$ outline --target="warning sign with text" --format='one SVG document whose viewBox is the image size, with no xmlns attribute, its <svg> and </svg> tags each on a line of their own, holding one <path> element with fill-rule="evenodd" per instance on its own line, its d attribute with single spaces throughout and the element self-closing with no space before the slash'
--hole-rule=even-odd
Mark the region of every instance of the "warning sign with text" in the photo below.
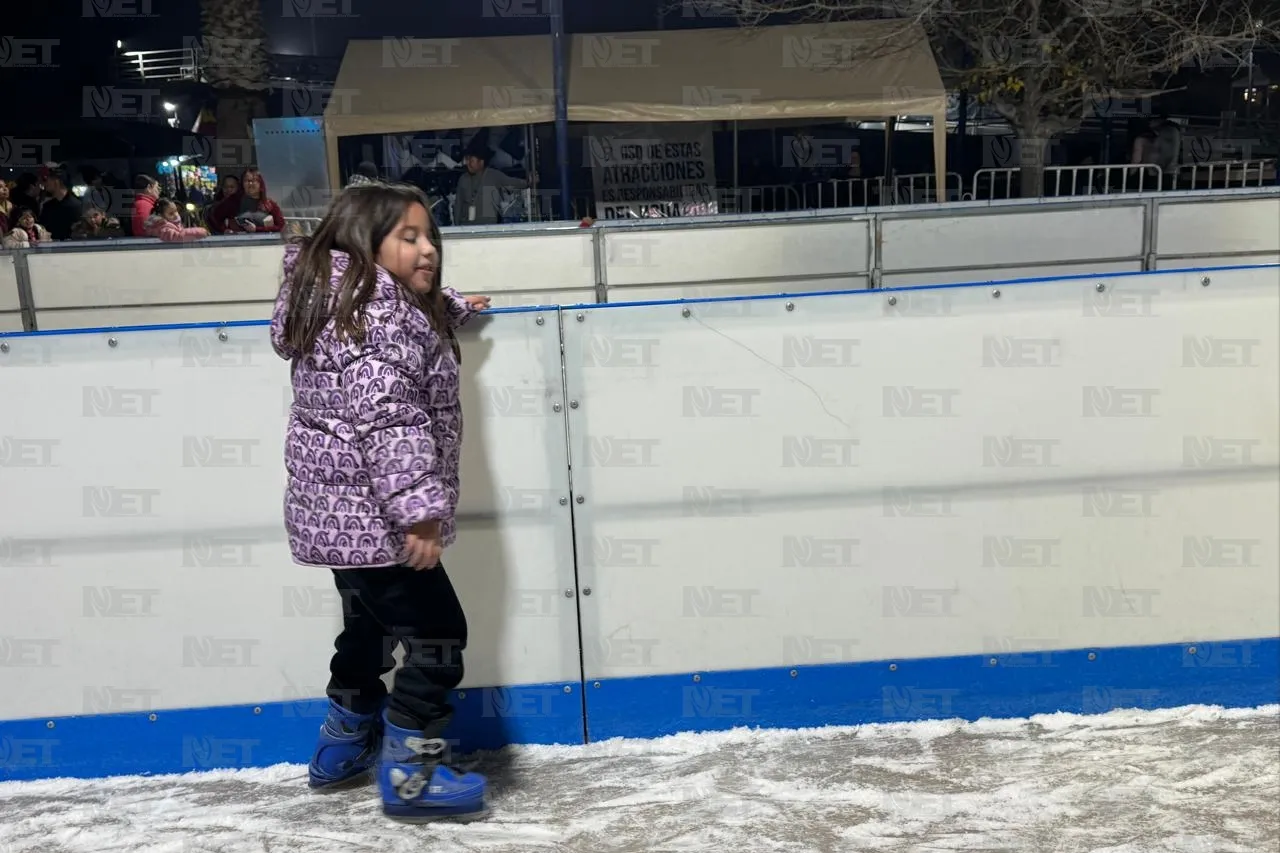
<svg viewBox="0 0 1280 853">
<path fill-rule="evenodd" d="M 704 123 L 679 123 L 660 126 L 629 124 L 592 125 L 586 143 L 592 169 L 597 219 L 661 218 L 718 214 L 711 126 Z"/>
</svg>

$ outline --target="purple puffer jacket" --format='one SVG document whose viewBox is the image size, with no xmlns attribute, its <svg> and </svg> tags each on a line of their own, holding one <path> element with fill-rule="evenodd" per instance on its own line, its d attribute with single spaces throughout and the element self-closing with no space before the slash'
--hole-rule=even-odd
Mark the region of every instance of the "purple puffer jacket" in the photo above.
<svg viewBox="0 0 1280 853">
<path fill-rule="evenodd" d="M 425 314 L 407 301 L 399 285 L 380 267 L 375 292 L 367 304 L 367 332 L 364 346 L 338 342 L 331 320 L 309 354 L 293 352 L 283 339 L 289 280 L 300 250 L 289 245 L 284 258 L 285 281 L 275 305 L 270 331 L 277 355 L 292 362 L 293 401 L 285 444 L 286 471 L 285 519 L 293 557 L 297 563 L 338 569 L 393 566 L 402 563 L 405 532 L 417 521 L 440 520 L 443 545 L 454 542 L 462 421 L 459 393 L 459 366 L 448 343 L 433 331 Z M 476 313 L 459 294 L 446 289 L 451 325 L 459 327 Z M 331 280 L 335 288 L 348 263 L 347 254 L 333 251 Z"/>
</svg>

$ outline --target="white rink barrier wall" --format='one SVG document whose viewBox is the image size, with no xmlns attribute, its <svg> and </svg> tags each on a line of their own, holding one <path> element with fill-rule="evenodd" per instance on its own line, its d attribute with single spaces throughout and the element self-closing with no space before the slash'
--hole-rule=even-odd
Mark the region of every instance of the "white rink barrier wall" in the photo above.
<svg viewBox="0 0 1280 853">
<path fill-rule="evenodd" d="M 1280 265 L 940 287 L 493 311 L 466 330 L 463 341 L 465 421 L 459 543 L 444 556 L 471 623 L 466 678 L 456 694 L 456 738 L 463 749 L 517 742 L 567 743 L 743 725 L 794 726 L 1212 703 L 1255 706 L 1280 699 Z M 325 570 L 293 566 L 283 534 L 281 449 L 290 395 L 288 365 L 272 354 L 262 321 L 220 325 L 15 333 L 0 344 L 0 779 L 162 772 L 306 761 L 318 724 L 341 603 Z"/>
<path fill-rule="evenodd" d="M 564 224 L 445 230 L 445 282 L 464 292 L 491 294 L 496 307 L 555 305 L 823 291 L 1066 275 L 1280 262 L 1280 188 L 920 205 L 900 208 L 601 224 L 589 229 Z M 215 237 L 183 247 L 142 240 L 65 244 L 0 254 L 0 331 L 253 320 L 266 316 L 278 287 L 283 247 L 278 237 Z"/>
</svg>

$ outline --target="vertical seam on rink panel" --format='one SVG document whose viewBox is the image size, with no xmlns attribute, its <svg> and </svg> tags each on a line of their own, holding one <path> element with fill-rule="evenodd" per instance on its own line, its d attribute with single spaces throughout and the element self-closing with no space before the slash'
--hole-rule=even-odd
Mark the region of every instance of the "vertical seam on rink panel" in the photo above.
<svg viewBox="0 0 1280 853">
<path fill-rule="evenodd" d="M 562 408 L 564 421 L 565 449 L 568 469 L 569 497 L 570 542 L 573 573 L 573 596 L 577 643 L 579 683 L 579 696 L 582 720 L 582 743 L 589 742 L 587 694 L 582 616 L 582 591 L 578 553 L 578 543 L 576 525 L 576 486 L 573 467 L 574 462 L 570 396 L 568 384 L 565 336 L 565 312 L 558 308 L 556 312 L 559 346 L 561 393 L 564 404 Z"/>
<path fill-rule="evenodd" d="M 607 261 L 605 250 L 605 230 L 601 228 L 593 228 L 592 240 L 594 273 L 596 297 L 597 302 L 603 304 L 608 303 Z"/>
<path fill-rule="evenodd" d="M 22 319 L 24 331 L 32 332 L 38 330 L 30 273 L 27 258 L 27 250 L 16 250 L 11 253 L 13 261 L 17 286 L 20 315 Z"/>
<path fill-rule="evenodd" d="M 868 230 L 868 260 L 869 264 L 867 289 L 877 289 L 882 286 L 883 272 L 881 265 L 882 221 L 879 214 L 872 214 Z"/>
</svg>

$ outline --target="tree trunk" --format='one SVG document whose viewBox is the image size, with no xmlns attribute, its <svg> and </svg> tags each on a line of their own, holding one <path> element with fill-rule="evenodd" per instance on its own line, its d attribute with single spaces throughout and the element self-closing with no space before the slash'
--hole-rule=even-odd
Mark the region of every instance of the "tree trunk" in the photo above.
<svg viewBox="0 0 1280 853">
<path fill-rule="evenodd" d="M 1016 128 L 1018 143 L 1019 195 L 1023 198 L 1038 198 L 1043 195 L 1045 174 L 1044 169 L 1047 164 L 1047 158 L 1049 150 L 1049 142 L 1043 129 L 1034 124 L 1025 124 Z"/>
<path fill-rule="evenodd" d="M 202 46 L 201 69 L 216 95 L 217 138 L 212 163 L 220 175 L 237 174 L 256 162 L 252 130 L 252 119 L 266 116 L 266 94 L 270 86 L 266 34 L 259 0 L 201 0 Z"/>
</svg>

